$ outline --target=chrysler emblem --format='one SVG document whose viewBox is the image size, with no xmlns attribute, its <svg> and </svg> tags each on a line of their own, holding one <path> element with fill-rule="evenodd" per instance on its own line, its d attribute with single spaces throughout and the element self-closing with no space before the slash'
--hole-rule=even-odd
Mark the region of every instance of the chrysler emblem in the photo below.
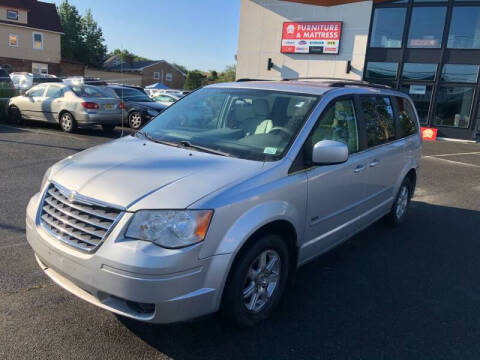
<svg viewBox="0 0 480 360">
<path fill-rule="evenodd" d="M 75 198 L 75 192 L 74 192 L 70 193 L 70 194 L 68 198 L 70 202 L 74 202 Z"/>
</svg>

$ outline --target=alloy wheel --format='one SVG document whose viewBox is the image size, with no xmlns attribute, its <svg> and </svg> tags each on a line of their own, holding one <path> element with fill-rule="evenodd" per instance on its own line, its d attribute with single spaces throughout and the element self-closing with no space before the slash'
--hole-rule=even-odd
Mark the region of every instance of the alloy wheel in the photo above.
<svg viewBox="0 0 480 360">
<path fill-rule="evenodd" d="M 73 126 L 73 120 L 70 114 L 66 113 L 61 116 L 61 126 L 63 130 L 67 132 L 71 131 L 71 130 Z"/>
<path fill-rule="evenodd" d="M 130 115 L 130 126 L 134 129 L 139 129 L 142 123 L 142 117 L 140 113 L 136 112 L 135 112 Z"/>
<path fill-rule="evenodd" d="M 260 312 L 270 300 L 273 294 L 276 289 L 280 279 L 281 263 L 280 256 L 275 250 L 269 249 L 263 251 L 251 264 L 245 278 L 242 294 L 242 300 L 247 310 L 256 313 Z"/>
<path fill-rule="evenodd" d="M 395 213 L 397 218 L 399 219 L 403 216 L 406 211 L 408 204 L 409 196 L 409 192 L 407 188 L 407 186 L 403 185 L 399 193 L 396 203 Z"/>
</svg>

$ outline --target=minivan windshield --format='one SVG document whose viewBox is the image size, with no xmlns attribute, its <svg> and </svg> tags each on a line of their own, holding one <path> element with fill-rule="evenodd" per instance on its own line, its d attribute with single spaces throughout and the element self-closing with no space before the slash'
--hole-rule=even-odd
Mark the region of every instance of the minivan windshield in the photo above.
<svg viewBox="0 0 480 360">
<path fill-rule="evenodd" d="M 149 123 L 139 133 L 153 141 L 162 142 L 169 145 L 189 147 L 196 150 L 205 151 L 246 159 L 262 161 L 272 161 L 277 160 L 285 154 L 313 108 L 319 100 L 318 96 L 267 90 L 220 88 L 203 88 L 183 98 L 168 108 Z"/>
</svg>

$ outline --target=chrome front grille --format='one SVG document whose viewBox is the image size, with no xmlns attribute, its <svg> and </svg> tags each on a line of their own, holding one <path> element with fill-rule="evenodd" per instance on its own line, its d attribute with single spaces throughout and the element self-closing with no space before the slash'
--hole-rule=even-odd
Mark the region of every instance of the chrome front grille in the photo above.
<svg viewBox="0 0 480 360">
<path fill-rule="evenodd" d="M 85 198 L 60 187 L 54 184 L 50 184 L 44 195 L 41 206 L 41 211 L 39 215 L 39 220 L 42 226 L 58 239 L 73 247 L 89 252 L 95 251 L 101 244 L 105 237 L 114 225 L 119 217 L 122 210 L 111 206 L 106 206 L 92 199 Z"/>
</svg>

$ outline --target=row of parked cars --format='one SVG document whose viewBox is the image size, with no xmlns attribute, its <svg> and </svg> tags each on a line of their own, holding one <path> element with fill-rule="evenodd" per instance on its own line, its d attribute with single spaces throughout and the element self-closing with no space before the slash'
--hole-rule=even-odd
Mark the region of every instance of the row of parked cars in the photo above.
<svg viewBox="0 0 480 360">
<path fill-rule="evenodd" d="M 35 75 L 24 73 L 11 73 L 10 77 L 14 86 L 21 94 L 10 99 L 7 109 L 9 122 L 18 124 L 24 119 L 58 123 L 64 132 L 73 132 L 79 127 L 90 127 L 96 125 L 101 125 L 105 131 L 111 131 L 116 126 L 128 126 L 136 130 L 153 118 L 184 95 L 180 90 L 159 90 L 147 93 L 143 88 L 139 87 L 108 83 L 99 79 L 76 77 L 62 79 L 49 75 Z"/>
</svg>

